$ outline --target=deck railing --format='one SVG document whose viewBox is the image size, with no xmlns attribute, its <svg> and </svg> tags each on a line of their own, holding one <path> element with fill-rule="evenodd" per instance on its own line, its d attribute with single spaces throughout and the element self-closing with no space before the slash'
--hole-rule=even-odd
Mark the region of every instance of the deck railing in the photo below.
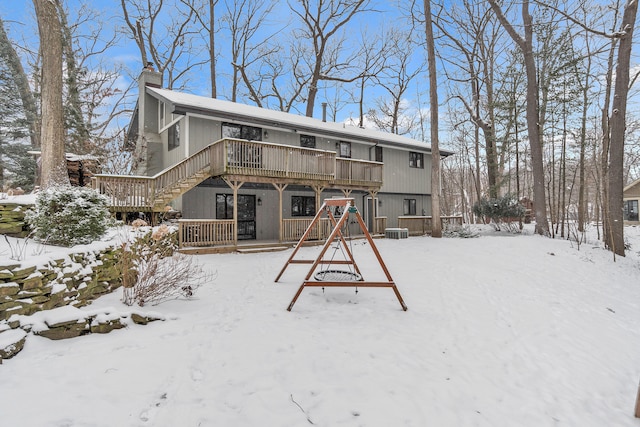
<svg viewBox="0 0 640 427">
<path fill-rule="evenodd" d="M 100 193 L 106 195 L 109 200 L 108 205 L 119 211 L 130 211 L 143 210 L 140 208 L 151 206 L 154 199 L 154 183 L 152 178 L 140 176 L 115 176 L 95 175 L 92 179 L 92 186 Z"/>
<path fill-rule="evenodd" d="M 377 184 L 379 187 L 382 183 L 382 173 L 383 163 L 360 160 L 343 158 L 336 158 L 336 170 L 335 183 L 339 184 L 354 185 L 373 185 Z"/>
<path fill-rule="evenodd" d="M 184 181 L 204 171 L 210 171 L 211 161 L 211 149 L 208 146 L 173 166 L 167 169 L 155 177 L 156 185 L 156 189 L 158 192 L 171 187 L 176 184 Z"/>
<path fill-rule="evenodd" d="M 430 234 L 432 230 L 432 216 L 400 216 L 398 219 L 398 228 L 404 228 L 408 229 L 410 235 L 421 235 Z M 454 227 L 459 227 L 463 225 L 463 220 L 462 216 L 440 216 L 442 229 Z"/>
<path fill-rule="evenodd" d="M 283 219 L 283 241 L 288 242 L 295 241 L 299 241 L 313 220 L 313 218 L 304 218 L 300 219 Z M 325 218 L 321 218 L 317 226 L 313 229 L 309 237 L 309 240 L 320 240 L 329 236 L 331 230 L 329 220 Z"/>
<path fill-rule="evenodd" d="M 226 156 L 215 156 L 216 166 L 213 170 L 219 170 L 219 165 L 226 160 L 226 164 L 221 165 L 223 173 L 274 178 L 287 178 L 331 181 L 335 179 L 335 162 L 336 154 L 332 152 L 271 143 L 226 139 L 213 144 L 223 144 Z"/>
<path fill-rule="evenodd" d="M 164 193 L 177 185 L 200 173 L 208 172 L 211 162 L 211 147 L 206 147 L 188 158 L 151 177 L 97 174 L 92 179 L 92 185 L 102 194 L 106 195 L 109 199 L 109 206 L 118 211 L 144 211 L 153 210 L 154 206 Z"/>
<path fill-rule="evenodd" d="M 380 217 L 375 217 L 374 222 L 374 230 L 372 230 L 373 234 L 384 234 L 384 232 L 387 227 L 387 218 L 386 216 L 382 216 Z"/>
<path fill-rule="evenodd" d="M 270 143 L 232 139 L 224 139 L 211 144 L 188 158 L 152 177 L 97 174 L 93 179 L 93 186 L 110 199 L 110 206 L 119 211 L 139 211 L 162 210 L 167 199 L 182 194 L 175 189 L 181 185 L 185 190 L 196 185 L 207 176 L 239 175 L 249 177 L 258 177 L 274 179 L 290 179 L 305 183 L 318 181 L 330 184 L 378 187 L 382 185 L 382 163 L 351 159 L 337 158 L 335 152 Z M 193 179 L 199 176 L 200 180 Z"/>
<path fill-rule="evenodd" d="M 180 247 L 195 247 L 229 245 L 235 244 L 235 233 L 234 220 L 181 219 L 178 223 L 179 225 L 179 243 Z"/>
</svg>

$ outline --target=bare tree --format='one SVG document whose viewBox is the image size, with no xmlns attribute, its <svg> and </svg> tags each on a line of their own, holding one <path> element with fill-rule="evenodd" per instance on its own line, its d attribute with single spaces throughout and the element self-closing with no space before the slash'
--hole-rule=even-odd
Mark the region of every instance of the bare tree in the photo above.
<svg viewBox="0 0 640 427">
<path fill-rule="evenodd" d="M 395 29 L 389 32 L 385 50 L 378 55 L 385 58 L 384 66 L 376 74 L 376 81 L 379 87 L 384 89 L 386 96 L 382 96 L 377 103 L 378 111 L 373 110 L 369 112 L 369 116 L 376 124 L 380 128 L 396 134 L 405 134 L 412 130 L 415 125 L 410 115 L 405 114 L 406 110 L 403 106 L 406 102 L 407 92 L 415 79 L 424 72 L 424 63 L 415 60 L 414 44 L 411 40 L 411 32 L 406 32 Z M 372 70 L 364 70 L 369 73 Z"/>
<path fill-rule="evenodd" d="M 195 10 L 195 18 L 200 24 L 202 28 L 207 35 L 208 44 L 207 48 L 209 65 L 211 92 L 211 97 L 216 99 L 218 95 L 217 72 L 217 64 L 216 35 L 218 30 L 215 10 L 218 0 L 208 0 L 207 5 L 208 11 L 206 12 L 194 8 L 197 6 L 188 2 L 188 5 Z"/>
<path fill-rule="evenodd" d="M 249 73 L 249 69 L 264 56 L 270 56 L 278 50 L 277 46 L 269 45 L 272 36 L 261 34 L 258 42 L 257 34 L 265 29 L 265 23 L 275 4 L 270 0 L 247 0 L 233 1 L 227 0 L 225 4 L 226 12 L 223 19 L 226 23 L 230 32 L 231 42 L 229 46 L 231 51 L 231 64 L 233 69 L 231 83 L 231 101 L 236 102 L 238 98 L 240 83 L 243 82 L 249 93 L 249 98 L 258 105 L 262 106 L 261 100 L 262 96 L 258 91 Z"/>
<path fill-rule="evenodd" d="M 370 81 L 377 81 L 376 76 L 384 72 L 388 48 L 387 38 L 384 32 L 376 31 L 373 34 L 363 33 L 361 37 L 361 45 L 359 48 L 359 59 L 361 74 L 357 84 L 356 93 L 353 97 L 358 106 L 359 117 L 358 124 L 359 127 L 364 127 L 365 110 L 364 106 L 366 89 L 367 85 Z"/>
<path fill-rule="evenodd" d="M 171 9 L 167 10 L 165 0 L 158 0 L 154 2 L 139 0 L 121 0 L 121 5 L 125 22 L 130 31 L 130 36 L 135 42 L 139 50 L 142 67 L 152 64 L 164 76 L 164 84 L 168 89 L 187 84 L 187 76 L 190 71 L 206 63 L 206 59 L 199 58 L 199 54 L 202 49 L 199 34 L 194 25 L 197 9 L 194 5 L 194 0 L 178 0 L 170 5 Z"/>
<path fill-rule="evenodd" d="M 428 67 L 429 73 L 429 84 L 431 120 L 431 150 L 432 154 L 431 177 L 432 230 L 432 237 L 438 238 L 442 237 L 442 229 L 440 215 L 440 162 L 438 116 L 437 73 L 436 69 L 435 46 L 432 21 L 431 6 L 430 0 L 424 0 L 425 34 Z"/>
<path fill-rule="evenodd" d="M 621 25 L 620 38 L 618 50 L 618 61 L 616 69 L 615 86 L 610 124 L 609 180 L 609 224 L 610 232 L 607 244 L 614 254 L 625 256 L 623 217 L 623 194 L 624 182 L 623 178 L 624 162 L 624 151 L 626 124 L 627 101 L 630 82 L 630 60 L 632 48 L 633 34 L 638 6 L 638 0 L 628 0 L 625 6 Z"/>
<path fill-rule="evenodd" d="M 464 68 L 466 76 L 462 78 L 469 86 L 470 95 L 457 94 L 456 97 L 466 109 L 472 122 L 481 129 L 484 137 L 487 167 L 489 194 L 491 198 L 498 198 L 500 184 L 495 114 L 494 76 L 497 56 L 496 48 L 500 35 L 499 26 L 495 24 L 492 14 L 481 3 L 465 2 L 462 9 L 455 7 L 448 12 L 448 19 L 456 26 L 456 32 L 452 33 L 443 26 L 439 25 L 440 29 L 449 41 L 450 46 L 462 53 L 465 60 L 463 64 L 453 59 L 442 58 L 449 64 Z"/>
<path fill-rule="evenodd" d="M 536 233 L 549 236 L 549 227 L 547 217 L 542 149 L 542 143 L 539 125 L 540 118 L 538 108 L 538 87 L 537 72 L 533 48 L 533 21 L 529 11 L 529 0 L 523 0 L 521 8 L 524 27 L 524 36 L 521 36 L 507 19 L 496 0 L 488 0 L 491 7 L 500 22 L 524 55 L 524 62 L 527 78 L 527 118 L 529 141 L 531 152 L 531 160 L 533 172 L 534 205 L 536 224 Z"/>
<path fill-rule="evenodd" d="M 320 82 L 325 81 L 333 81 L 352 82 L 360 78 L 361 73 L 349 76 L 348 72 L 353 72 L 351 65 L 357 57 L 357 52 L 353 52 L 350 56 L 344 57 L 344 46 L 345 38 L 339 31 L 358 14 L 367 12 L 370 0 L 343 0 L 339 1 L 327 0 L 297 0 L 289 2 L 292 12 L 299 18 L 302 25 L 300 29 L 294 32 L 294 40 L 301 44 L 297 50 L 301 52 L 308 52 L 304 61 L 308 67 L 309 79 L 306 100 L 306 116 L 312 117 Z M 311 45 L 306 47 L 301 45 Z"/>
</svg>

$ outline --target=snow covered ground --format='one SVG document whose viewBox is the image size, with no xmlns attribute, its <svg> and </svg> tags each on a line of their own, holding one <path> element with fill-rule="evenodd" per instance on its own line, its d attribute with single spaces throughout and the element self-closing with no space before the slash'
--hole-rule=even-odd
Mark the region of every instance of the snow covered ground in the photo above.
<svg viewBox="0 0 640 427">
<path fill-rule="evenodd" d="M 409 309 L 403 312 L 391 289 L 360 289 L 357 295 L 352 288 L 306 288 L 291 312 L 285 310 L 310 266 L 290 265 L 278 284 L 273 281 L 292 252 L 197 256 L 217 277 L 192 298 L 140 309 L 161 313 L 167 320 L 58 342 L 30 335 L 22 353 L 0 365 L 0 425 L 7 426 L 367 426 L 532 426 L 640 426 L 640 420 L 633 417 L 640 374 L 640 228 L 627 227 L 626 234 L 631 246 L 627 257 L 616 259 L 594 239 L 578 247 L 567 240 L 486 232 L 473 239 L 416 237 L 400 240 L 383 239 L 375 241 Z M 381 275 L 365 241 L 353 241 L 353 251 L 366 280 L 376 279 Z M 85 310 L 108 307 L 124 311 L 120 291 L 97 300 Z M 314 259 L 320 248 L 301 249 L 301 257 Z"/>
</svg>

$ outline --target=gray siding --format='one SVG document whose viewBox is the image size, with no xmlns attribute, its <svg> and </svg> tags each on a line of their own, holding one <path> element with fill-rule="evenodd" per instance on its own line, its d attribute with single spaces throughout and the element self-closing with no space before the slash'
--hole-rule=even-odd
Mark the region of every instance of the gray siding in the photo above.
<svg viewBox="0 0 640 427">
<path fill-rule="evenodd" d="M 424 215 L 431 216 L 431 200 L 429 196 L 417 194 L 379 194 L 378 198 L 380 202 L 378 208 L 378 216 L 387 216 L 387 227 L 393 228 L 398 226 L 398 222 L 397 218 L 400 216 L 404 216 L 404 199 L 416 199 L 416 215 L 419 216 Z"/>
<path fill-rule="evenodd" d="M 404 216 L 403 205 L 405 199 L 416 199 L 416 215 L 430 215 L 431 171 L 431 155 L 426 151 L 420 151 L 418 146 L 414 151 L 424 153 L 424 168 L 409 168 L 409 157 L 410 149 L 383 146 L 384 184 L 378 196 L 378 216 L 387 216 L 387 227 L 397 227 L 397 216 Z M 187 150 L 191 155 L 221 138 L 221 121 L 199 116 L 188 115 L 181 121 L 181 145 L 172 151 L 167 150 L 167 131 L 161 135 L 161 149 L 155 152 L 160 155 L 163 168 L 176 163 L 184 158 Z M 171 206 L 183 212 L 183 217 L 190 219 L 214 219 L 216 214 L 215 206 L 216 194 L 232 194 L 232 190 L 226 186 L 213 186 L 201 185 L 191 190 L 173 202 Z M 253 195 L 263 203 L 256 207 L 256 240 L 277 240 L 279 232 L 278 216 L 278 192 L 266 186 L 265 188 L 240 188 L 239 194 Z M 285 145 L 300 146 L 300 133 L 278 129 L 263 128 L 263 141 Z M 284 191 L 283 206 L 283 218 L 291 218 L 291 197 L 295 195 L 314 196 L 312 189 L 288 189 Z M 374 145 L 351 142 L 352 159 L 374 160 Z M 316 135 L 316 148 L 335 152 L 339 154 L 339 139 L 331 138 Z M 358 191 L 351 194 L 364 218 L 364 200 L 367 194 Z M 342 197 L 342 192 L 326 190 L 322 194 L 322 199 L 333 197 Z"/>
<path fill-rule="evenodd" d="M 204 119 L 199 117 L 189 116 L 189 154 L 191 155 L 197 152 L 213 142 L 221 139 L 221 130 L 220 123 L 216 121 Z"/>
<path fill-rule="evenodd" d="M 424 153 L 424 168 L 411 168 L 409 165 L 409 155 L 410 151 L 406 149 L 395 149 L 383 147 L 383 185 L 380 192 L 389 193 L 431 194 L 431 157 L 429 153 Z"/>
</svg>

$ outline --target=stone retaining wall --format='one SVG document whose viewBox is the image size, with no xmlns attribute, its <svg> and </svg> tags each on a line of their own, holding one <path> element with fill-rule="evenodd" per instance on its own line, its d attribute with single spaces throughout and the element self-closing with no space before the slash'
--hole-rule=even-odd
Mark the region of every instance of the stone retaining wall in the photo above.
<svg viewBox="0 0 640 427">
<path fill-rule="evenodd" d="M 6 202 L 0 199 L 0 234 L 3 234 L 18 237 L 23 237 L 27 235 L 29 231 L 26 223 L 24 219 L 25 213 L 32 206 Z"/>
<path fill-rule="evenodd" d="M 87 305 L 100 296 L 111 292 L 121 286 L 122 276 L 117 264 L 120 249 L 111 248 L 98 251 L 70 254 L 61 259 L 51 260 L 40 266 L 22 266 L 17 263 L 10 264 L 6 261 L 0 261 L 0 363 L 21 351 L 28 332 L 54 339 L 68 338 L 89 333 L 105 333 L 125 326 L 128 322 L 143 323 L 158 319 L 152 317 L 125 315 L 99 316 L 95 314 L 86 316 L 76 308 Z M 66 307 L 77 310 L 75 318 L 67 324 L 47 324 L 45 330 L 33 330 L 26 317 L 47 310 L 59 309 Z"/>
<path fill-rule="evenodd" d="M 117 263 L 118 249 L 108 249 L 100 252 L 77 253 L 63 259 L 51 260 L 44 266 L 38 267 L 34 266 L 23 267 L 18 264 L 8 264 L 0 260 L 0 321 L 7 320 L 14 314 L 23 315 L 30 315 L 38 311 L 51 309 L 68 305 L 73 305 L 77 307 L 86 305 L 101 295 L 111 292 L 121 285 L 121 274 L 118 269 Z"/>
</svg>

